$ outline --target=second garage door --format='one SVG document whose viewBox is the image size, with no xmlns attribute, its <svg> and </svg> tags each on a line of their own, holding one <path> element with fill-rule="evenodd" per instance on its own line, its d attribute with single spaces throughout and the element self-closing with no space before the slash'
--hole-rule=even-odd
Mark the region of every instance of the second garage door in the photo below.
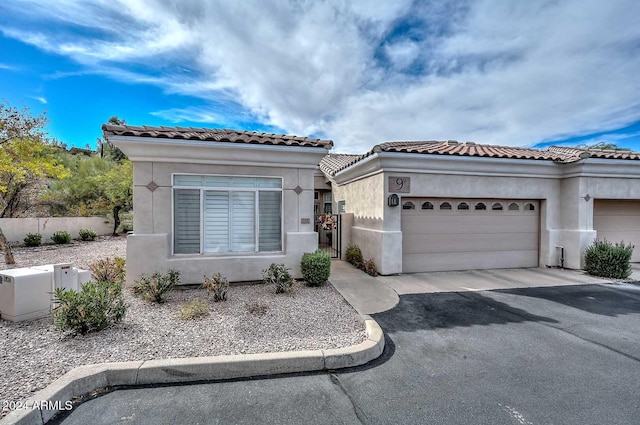
<svg viewBox="0 0 640 425">
<path fill-rule="evenodd" d="M 636 247 L 632 255 L 631 262 L 640 262 L 640 201 L 600 200 L 596 199 L 594 203 L 593 222 L 593 227 L 597 232 L 597 238 L 601 240 L 605 239 L 611 242 L 621 242 L 630 243 Z"/>
<path fill-rule="evenodd" d="M 539 227 L 539 202 L 534 200 L 466 199 L 456 199 L 402 198 L 403 268 L 404 273 L 435 271 L 504 268 L 538 267 Z"/>
</svg>

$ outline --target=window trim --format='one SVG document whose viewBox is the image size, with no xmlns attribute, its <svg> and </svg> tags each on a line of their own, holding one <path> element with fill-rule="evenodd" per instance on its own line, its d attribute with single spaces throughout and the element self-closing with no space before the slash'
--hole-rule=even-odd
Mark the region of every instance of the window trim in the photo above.
<svg viewBox="0 0 640 425">
<path fill-rule="evenodd" d="M 171 231 L 171 256 L 182 257 L 208 256 L 215 257 L 250 256 L 281 254 L 285 253 L 284 244 L 284 201 L 285 193 L 283 176 L 255 175 L 208 174 L 200 173 L 181 173 L 171 173 L 171 215 L 170 219 Z M 255 251 L 250 251 L 206 252 L 204 252 L 204 216 L 203 212 L 204 204 L 204 191 L 224 191 L 228 192 L 239 191 L 253 192 L 255 194 L 254 199 L 254 229 Z M 200 253 L 175 253 L 175 189 L 188 189 L 200 191 Z M 281 249 L 278 251 L 259 251 L 259 217 L 258 200 L 260 191 L 272 191 L 281 193 L 280 201 L 280 243 Z M 175 176 L 229 177 L 268 178 L 275 179 L 279 179 L 281 184 L 279 188 L 264 188 L 197 186 L 189 186 L 173 185 Z"/>
</svg>

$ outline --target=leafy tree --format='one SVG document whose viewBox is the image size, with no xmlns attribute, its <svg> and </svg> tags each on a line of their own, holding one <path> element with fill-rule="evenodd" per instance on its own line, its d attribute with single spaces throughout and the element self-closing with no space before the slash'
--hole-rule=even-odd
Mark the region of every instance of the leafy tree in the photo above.
<svg viewBox="0 0 640 425">
<path fill-rule="evenodd" d="M 89 157 L 82 155 L 67 155 L 65 162 L 67 166 L 72 172 L 71 178 L 51 182 L 48 189 L 41 198 L 41 202 L 48 206 L 51 214 L 58 215 L 87 216 L 114 213 L 114 235 L 120 223 L 119 214 L 120 210 L 130 210 L 132 206 L 133 168 L 132 163 L 126 157 L 117 162 L 109 158 L 95 154 Z"/>
<path fill-rule="evenodd" d="M 127 158 L 125 154 L 117 147 L 107 140 L 102 138 L 97 139 L 100 155 L 102 157 L 108 158 L 114 161 L 119 162 Z M 125 119 L 120 119 L 116 116 L 112 116 L 107 123 L 114 125 L 125 125 L 126 123 Z"/>
<path fill-rule="evenodd" d="M 607 143 L 603 141 L 597 143 L 589 145 L 586 144 L 578 145 L 578 147 L 586 149 L 592 149 L 613 150 L 628 150 L 627 148 L 619 147 L 617 144 L 613 143 Z"/>
<path fill-rule="evenodd" d="M 58 163 L 56 141 L 47 138 L 44 128 L 48 121 L 44 114 L 35 117 L 31 115 L 27 108 L 21 110 L 0 101 L 0 218 L 13 217 L 18 213 L 21 201 L 26 190 L 35 182 L 48 177 L 62 178 L 69 175 L 63 164 Z M 3 232 L 0 228 L 0 245 L 5 255 L 5 263 L 10 264 L 16 264 Z"/>
</svg>

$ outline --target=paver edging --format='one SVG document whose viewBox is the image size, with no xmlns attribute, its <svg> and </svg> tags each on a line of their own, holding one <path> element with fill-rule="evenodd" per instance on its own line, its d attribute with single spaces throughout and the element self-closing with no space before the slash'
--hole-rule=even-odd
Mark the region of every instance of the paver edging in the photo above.
<svg viewBox="0 0 640 425">
<path fill-rule="evenodd" d="M 379 357 L 384 349 L 384 334 L 377 322 L 368 316 L 362 316 L 368 338 L 362 343 L 347 347 L 335 349 L 221 356 L 202 357 L 108 363 L 81 366 L 73 369 L 36 394 L 25 402 L 28 408 L 13 411 L 0 421 L 0 425 L 42 425 L 64 409 L 65 403 L 105 387 L 180 383 L 231 379 L 301 372 L 309 372 L 359 366 Z"/>
</svg>

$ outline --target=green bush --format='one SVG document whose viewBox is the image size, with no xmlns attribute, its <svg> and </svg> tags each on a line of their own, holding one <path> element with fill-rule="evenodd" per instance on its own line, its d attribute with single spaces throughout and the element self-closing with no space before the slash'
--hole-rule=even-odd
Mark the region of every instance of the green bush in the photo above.
<svg viewBox="0 0 640 425">
<path fill-rule="evenodd" d="M 56 244 L 69 244 L 71 241 L 71 236 L 69 232 L 65 231 L 57 231 L 51 236 L 52 241 Z"/>
<path fill-rule="evenodd" d="M 98 235 L 97 232 L 92 229 L 88 228 L 84 228 L 86 229 L 82 229 L 79 231 L 79 235 L 82 241 L 94 241 Z"/>
<path fill-rule="evenodd" d="M 619 279 L 624 279 L 629 277 L 631 273 L 631 268 L 630 261 L 633 250 L 633 245 L 627 245 L 623 242 L 616 243 L 614 244 L 605 240 L 601 241 L 597 240 L 585 250 L 585 271 L 589 274 L 603 277 Z"/>
<path fill-rule="evenodd" d="M 122 320 L 126 312 L 127 307 L 125 303 L 121 284 L 109 282 L 86 282 L 80 291 L 68 290 L 57 288 L 54 293 L 54 302 L 58 305 L 53 309 L 54 325 L 60 330 L 82 335 L 104 329 Z"/>
<path fill-rule="evenodd" d="M 262 271 L 263 281 L 266 284 L 271 284 L 275 285 L 275 293 L 283 293 L 288 291 L 292 287 L 294 280 L 290 273 L 290 269 L 285 267 L 284 264 L 278 264 L 272 263 L 269 268 Z"/>
<path fill-rule="evenodd" d="M 328 252 L 320 250 L 318 250 L 313 253 L 305 253 L 302 258 L 301 263 L 301 273 L 308 286 L 321 286 L 327 281 L 330 275 L 331 262 L 331 258 Z"/>
<path fill-rule="evenodd" d="M 164 296 L 167 292 L 171 291 L 179 283 L 180 277 L 180 272 L 172 270 L 170 270 L 166 273 L 161 273 L 157 272 L 152 275 L 142 274 L 139 279 L 135 281 L 134 294 L 140 295 L 148 301 L 162 303 L 165 301 Z"/>
<path fill-rule="evenodd" d="M 368 274 L 372 276 L 378 276 L 378 271 L 373 259 L 364 260 L 362 252 L 360 248 L 356 245 L 348 245 L 345 256 L 346 261 L 352 264 L 356 267 L 362 270 Z"/>
<path fill-rule="evenodd" d="M 345 257 L 346 261 L 355 266 L 360 268 L 363 262 L 363 255 L 361 249 L 356 245 L 349 245 L 346 250 Z"/>
<path fill-rule="evenodd" d="M 220 273 L 216 273 L 210 277 L 205 276 L 202 285 L 202 287 L 208 291 L 208 293 L 213 295 L 214 302 L 223 301 L 227 301 L 227 291 L 229 287 L 229 281 L 225 276 Z"/>
<path fill-rule="evenodd" d="M 129 223 L 124 223 L 119 226 L 118 233 L 125 233 L 132 232 L 133 230 L 133 225 Z"/>
<path fill-rule="evenodd" d="M 117 283 L 124 283 L 126 274 L 125 265 L 125 260 L 120 257 L 116 257 L 112 259 L 107 258 L 95 261 L 89 265 L 89 269 L 92 273 L 93 279 L 97 281 L 103 281 Z"/>
<path fill-rule="evenodd" d="M 42 239 L 42 235 L 39 233 L 28 233 L 24 239 L 24 242 L 27 247 L 36 247 L 41 245 Z"/>
<path fill-rule="evenodd" d="M 184 320 L 190 320 L 209 315 L 209 306 L 207 302 L 199 299 L 196 299 L 180 307 L 180 317 Z"/>
</svg>

